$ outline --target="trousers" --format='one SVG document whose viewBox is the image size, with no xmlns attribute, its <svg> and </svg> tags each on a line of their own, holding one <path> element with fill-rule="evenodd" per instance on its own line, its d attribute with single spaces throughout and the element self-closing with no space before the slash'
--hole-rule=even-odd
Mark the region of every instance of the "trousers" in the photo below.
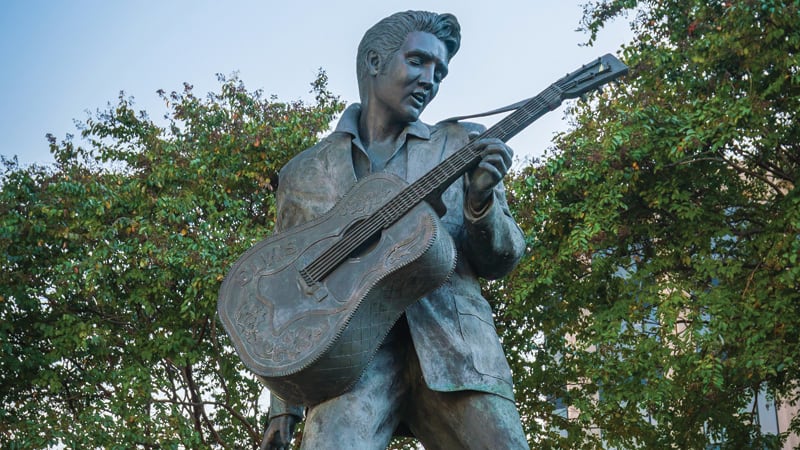
<svg viewBox="0 0 800 450">
<path fill-rule="evenodd" d="M 440 392 L 429 389 L 424 380 L 405 320 L 401 320 L 390 335 L 390 339 L 382 345 L 360 379 L 350 391 L 312 407 L 308 413 L 302 438 L 301 450 L 378 450 L 385 449 L 398 429 L 408 430 L 422 443 L 426 450 L 510 450 L 529 449 L 521 424 L 519 414 L 513 401 L 494 394 L 475 391 Z"/>
</svg>

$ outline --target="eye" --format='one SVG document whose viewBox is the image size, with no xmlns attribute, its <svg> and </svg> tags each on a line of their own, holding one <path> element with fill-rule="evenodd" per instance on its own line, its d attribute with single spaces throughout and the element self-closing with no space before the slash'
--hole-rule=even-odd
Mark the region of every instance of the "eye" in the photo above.
<svg viewBox="0 0 800 450">
<path fill-rule="evenodd" d="M 437 65 L 436 69 L 435 70 L 434 76 L 437 81 L 437 82 L 441 82 L 448 74 L 448 69 L 447 65 Z"/>
<path fill-rule="evenodd" d="M 410 65 L 417 66 L 422 65 L 423 62 L 421 57 L 417 56 L 411 56 L 407 58 L 407 60 Z"/>
</svg>

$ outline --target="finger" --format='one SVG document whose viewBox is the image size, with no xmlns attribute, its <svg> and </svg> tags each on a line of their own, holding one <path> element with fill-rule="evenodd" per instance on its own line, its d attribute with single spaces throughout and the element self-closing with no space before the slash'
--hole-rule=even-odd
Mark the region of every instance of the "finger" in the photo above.
<svg viewBox="0 0 800 450">
<path fill-rule="evenodd" d="M 473 189 L 480 191 L 485 191 L 490 190 L 499 183 L 503 176 L 497 167 L 488 163 L 481 163 L 471 177 L 471 185 Z"/>
<path fill-rule="evenodd" d="M 484 157 L 491 155 L 500 155 L 503 159 L 506 165 L 509 166 L 513 163 L 513 150 L 509 147 L 501 142 L 499 143 L 491 143 L 487 144 L 481 152 L 481 155 Z"/>
<path fill-rule="evenodd" d="M 271 450 L 274 448 L 273 441 L 273 437 L 272 437 L 274 433 L 267 431 L 264 435 L 260 448 L 260 450 Z"/>
<path fill-rule="evenodd" d="M 491 153 L 482 158 L 482 162 L 487 162 L 495 165 L 498 163 L 508 167 L 510 161 L 508 159 L 506 153 Z"/>
<path fill-rule="evenodd" d="M 509 147 L 505 145 L 501 145 L 496 153 L 503 158 L 504 164 L 508 167 L 510 167 L 513 161 L 513 150 Z"/>
<path fill-rule="evenodd" d="M 481 139 L 478 143 L 479 145 L 486 146 L 493 146 L 495 145 L 500 146 L 504 146 L 505 145 L 504 141 L 498 138 L 488 137 Z"/>
<path fill-rule="evenodd" d="M 501 178 L 505 175 L 508 171 L 509 166 L 505 158 L 501 155 L 489 155 L 482 160 L 480 166 L 486 168 L 491 167 L 495 169 L 498 173 Z"/>
<path fill-rule="evenodd" d="M 505 148 L 505 152 L 503 153 L 503 157 L 506 165 L 509 167 L 512 165 L 514 152 L 510 147 L 506 146 L 504 146 Z"/>
</svg>

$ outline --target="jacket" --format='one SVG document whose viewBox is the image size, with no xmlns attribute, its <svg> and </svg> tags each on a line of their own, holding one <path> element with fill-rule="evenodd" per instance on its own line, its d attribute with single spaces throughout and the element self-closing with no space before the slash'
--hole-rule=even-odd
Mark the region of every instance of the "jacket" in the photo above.
<svg viewBox="0 0 800 450">
<path fill-rule="evenodd" d="M 463 175 L 443 192 L 442 201 L 447 210 L 440 219 L 454 241 L 458 253 L 455 271 L 447 282 L 406 309 L 406 318 L 425 382 L 431 390 L 442 391 L 474 390 L 496 394 L 514 401 L 511 373 L 495 329 L 491 308 L 481 294 L 478 278 L 496 279 L 510 272 L 521 257 L 525 246 L 523 234 L 510 214 L 502 182 L 495 187 L 493 199 L 482 212 L 474 212 L 464 205 L 468 179 Z M 337 130 L 312 147 L 295 156 L 280 172 L 277 194 L 277 232 L 305 223 L 327 212 L 357 181 L 353 160 L 353 140 L 358 138 L 341 123 Z M 417 132 L 407 135 L 405 178 L 411 183 L 468 142 L 470 132 L 482 131 L 482 126 L 468 123 L 446 122 L 431 126 L 416 122 L 412 125 Z M 273 395 L 270 417 L 298 410 L 283 404 Z M 345 111 L 342 121 L 358 117 L 357 104 Z"/>
</svg>

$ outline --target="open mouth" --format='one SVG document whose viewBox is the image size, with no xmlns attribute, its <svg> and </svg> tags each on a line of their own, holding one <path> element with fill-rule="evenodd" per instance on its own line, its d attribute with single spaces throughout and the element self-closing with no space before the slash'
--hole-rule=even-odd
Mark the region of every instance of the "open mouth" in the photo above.
<svg viewBox="0 0 800 450">
<path fill-rule="evenodd" d="M 411 94 L 411 97 L 415 99 L 418 103 L 422 104 L 426 104 L 425 103 L 427 96 L 423 93 L 419 92 L 415 92 Z"/>
</svg>

